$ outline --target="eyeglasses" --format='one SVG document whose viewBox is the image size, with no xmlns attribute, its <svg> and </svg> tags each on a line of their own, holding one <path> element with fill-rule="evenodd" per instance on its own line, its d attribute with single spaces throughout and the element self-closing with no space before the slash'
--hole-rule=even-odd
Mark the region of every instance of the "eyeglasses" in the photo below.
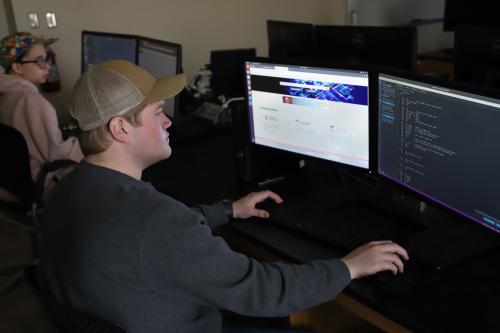
<svg viewBox="0 0 500 333">
<path fill-rule="evenodd" d="M 50 61 L 46 58 L 39 57 L 34 60 L 18 60 L 14 62 L 24 64 L 32 63 L 36 63 L 39 67 L 40 69 L 44 69 L 49 65 Z"/>
</svg>

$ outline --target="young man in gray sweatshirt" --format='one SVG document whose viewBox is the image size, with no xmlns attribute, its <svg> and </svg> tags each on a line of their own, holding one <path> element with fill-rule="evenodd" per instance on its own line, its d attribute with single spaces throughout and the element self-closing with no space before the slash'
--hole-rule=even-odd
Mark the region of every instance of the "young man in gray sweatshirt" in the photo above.
<svg viewBox="0 0 500 333">
<path fill-rule="evenodd" d="M 57 301 L 116 324 L 130 333 L 147 332 L 220 332 L 223 327 L 219 308 L 250 316 L 284 316 L 332 299 L 354 279 L 385 270 L 403 272 L 403 259 L 408 259 L 407 251 L 391 241 L 373 242 L 359 248 L 341 259 L 321 260 L 299 265 L 279 263 L 262 263 L 230 249 L 222 238 L 212 235 L 211 228 L 228 222 L 228 214 L 235 218 L 268 217 L 268 212 L 256 209 L 255 204 L 269 198 L 281 203 L 281 197 L 270 191 L 252 193 L 228 205 L 223 203 L 190 207 L 157 191 L 148 183 L 141 181 L 142 170 L 171 155 L 168 130 L 172 123 L 162 112 L 165 99 L 175 96 L 185 86 L 185 75 L 157 79 L 132 63 L 116 60 L 92 66 L 77 82 L 72 95 L 70 111 L 83 131 L 79 139 L 86 158 L 75 170 L 58 184 L 45 208 L 42 235 L 42 271 L 49 290 Z"/>
</svg>

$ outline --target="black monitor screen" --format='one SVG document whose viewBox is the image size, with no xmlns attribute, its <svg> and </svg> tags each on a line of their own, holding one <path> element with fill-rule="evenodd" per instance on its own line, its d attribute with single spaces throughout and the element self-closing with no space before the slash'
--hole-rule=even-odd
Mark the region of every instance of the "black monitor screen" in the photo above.
<svg viewBox="0 0 500 333">
<path fill-rule="evenodd" d="M 126 60 L 136 64 L 136 52 L 137 44 L 136 37 L 133 36 L 83 31 L 82 34 L 82 72 L 84 72 L 90 64 L 95 64 L 104 61 L 116 59 Z"/>
<path fill-rule="evenodd" d="M 341 163 L 365 169 L 369 169 L 369 138 L 368 75 L 366 71 L 325 68 L 269 63 L 247 62 L 246 67 L 248 106 L 250 122 L 250 133 L 252 142 L 256 144 Z"/>
<path fill-rule="evenodd" d="M 492 27 L 500 27 L 500 20 L 498 20 L 498 5 L 495 1 L 487 0 L 478 0 L 473 2 L 469 1 L 450 0 L 446 0 L 444 18 L 444 30 L 451 31 L 460 26 Z"/>
<path fill-rule="evenodd" d="M 295 58 L 299 59 L 310 58 L 313 56 L 313 24 L 277 21 L 271 21 L 267 21 L 267 29 L 269 48 L 269 57 L 282 58 Z"/>
<path fill-rule="evenodd" d="M 242 97 L 245 93 L 245 78 L 242 72 L 243 66 L 246 60 L 251 58 L 255 58 L 256 54 L 256 48 L 250 48 L 248 49 L 216 50 L 211 52 L 211 56 L 210 58 L 212 75 L 211 80 L 211 87 L 215 95 L 218 96 L 223 95 L 228 98 L 235 97 Z"/>
<path fill-rule="evenodd" d="M 500 127 L 500 100 L 457 90 L 384 74 L 379 75 L 379 113 L 378 170 L 380 174 L 467 218 L 500 232 L 500 206 L 497 201 L 500 196 L 500 140 L 498 140 L 498 131 Z"/>
<path fill-rule="evenodd" d="M 458 27 L 455 32 L 455 60 L 454 64 L 455 74 L 455 80 L 486 86 L 500 88 L 500 28 Z"/>
<path fill-rule="evenodd" d="M 181 72 L 181 46 L 177 44 L 154 40 L 138 37 L 138 65 L 150 73 L 157 78 L 174 75 Z M 174 117 L 175 111 L 176 98 L 167 99 L 164 109 L 165 113 L 170 117 Z"/>
<path fill-rule="evenodd" d="M 374 65 L 413 71 L 416 65 L 417 39 L 417 32 L 415 27 L 411 26 L 387 27 L 349 26 L 321 26 L 315 26 L 315 40 L 316 58 L 327 61 Z"/>
</svg>

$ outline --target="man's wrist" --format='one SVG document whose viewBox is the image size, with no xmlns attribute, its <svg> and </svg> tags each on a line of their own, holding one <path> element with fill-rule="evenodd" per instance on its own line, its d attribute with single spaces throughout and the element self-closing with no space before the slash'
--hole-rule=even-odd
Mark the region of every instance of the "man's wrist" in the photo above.
<svg viewBox="0 0 500 333">
<path fill-rule="evenodd" d="M 232 219 L 234 216 L 233 204 L 233 200 L 229 199 L 225 199 L 221 201 L 221 202 L 224 207 L 226 215 L 228 219 Z"/>
</svg>

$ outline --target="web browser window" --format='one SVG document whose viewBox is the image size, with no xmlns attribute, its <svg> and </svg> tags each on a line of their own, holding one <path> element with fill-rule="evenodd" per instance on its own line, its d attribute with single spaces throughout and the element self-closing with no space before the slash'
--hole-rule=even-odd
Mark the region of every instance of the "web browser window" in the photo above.
<svg viewBox="0 0 500 333">
<path fill-rule="evenodd" d="M 363 71 L 270 64 L 246 62 L 246 71 L 251 137 L 252 141 L 257 144 L 367 169 L 369 165 L 369 121 L 368 98 L 368 73 Z"/>
</svg>

